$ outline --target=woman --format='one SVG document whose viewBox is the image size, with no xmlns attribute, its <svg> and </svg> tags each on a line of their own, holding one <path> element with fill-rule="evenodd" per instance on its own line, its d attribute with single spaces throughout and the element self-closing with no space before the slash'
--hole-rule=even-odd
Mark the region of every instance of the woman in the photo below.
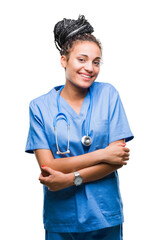
<svg viewBox="0 0 159 240">
<path fill-rule="evenodd" d="M 46 240 L 76 239 L 87 240 L 91 239 L 116 240 L 122 239 L 123 206 L 120 195 L 118 175 L 116 170 L 127 164 L 129 157 L 129 149 L 125 147 L 125 143 L 133 138 L 118 92 L 113 86 L 107 83 L 103 83 L 95 82 L 100 70 L 102 56 L 101 43 L 92 35 L 93 29 L 84 16 L 79 16 L 78 20 L 64 19 L 56 24 L 54 29 L 55 43 L 61 55 L 61 64 L 65 71 L 66 80 L 64 86 L 58 86 L 54 88 L 48 93 L 31 101 L 30 106 L 30 128 L 26 148 L 26 152 L 35 153 L 37 159 L 41 169 L 40 181 L 44 186 L 44 225 L 46 232 Z"/>
</svg>

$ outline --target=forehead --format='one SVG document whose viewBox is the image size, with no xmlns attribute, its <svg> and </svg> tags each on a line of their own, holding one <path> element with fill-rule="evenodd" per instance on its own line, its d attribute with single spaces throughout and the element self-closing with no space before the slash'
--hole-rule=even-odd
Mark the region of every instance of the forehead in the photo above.
<svg viewBox="0 0 159 240">
<path fill-rule="evenodd" d="M 70 52 L 70 55 L 77 55 L 80 54 L 89 56 L 87 57 L 92 57 L 96 58 L 97 57 L 101 57 L 101 51 L 97 44 L 93 42 L 87 41 L 76 41 L 73 45 L 73 46 Z"/>
</svg>

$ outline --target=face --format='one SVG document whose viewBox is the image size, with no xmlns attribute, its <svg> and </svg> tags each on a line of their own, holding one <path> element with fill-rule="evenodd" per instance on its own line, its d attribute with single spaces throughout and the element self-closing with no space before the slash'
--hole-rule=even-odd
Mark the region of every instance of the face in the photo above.
<svg viewBox="0 0 159 240">
<path fill-rule="evenodd" d="M 70 51 L 69 58 L 68 60 L 66 56 L 61 56 L 61 63 L 64 68 L 65 68 L 66 78 L 66 83 L 72 84 L 78 87 L 83 88 L 89 88 L 98 76 L 100 70 L 101 56 L 101 51 L 97 44 L 93 42 L 85 41 L 86 42 L 79 41 L 81 42 L 75 42 L 71 50 Z"/>
</svg>

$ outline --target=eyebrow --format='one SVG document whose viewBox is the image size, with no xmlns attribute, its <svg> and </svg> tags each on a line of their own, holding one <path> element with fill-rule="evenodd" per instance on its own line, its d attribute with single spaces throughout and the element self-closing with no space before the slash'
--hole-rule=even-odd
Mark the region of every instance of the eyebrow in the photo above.
<svg viewBox="0 0 159 240">
<path fill-rule="evenodd" d="M 88 58 L 88 55 L 84 54 L 78 54 L 80 55 Z M 99 57 L 94 58 L 97 59 L 101 60 L 103 58 Z"/>
</svg>

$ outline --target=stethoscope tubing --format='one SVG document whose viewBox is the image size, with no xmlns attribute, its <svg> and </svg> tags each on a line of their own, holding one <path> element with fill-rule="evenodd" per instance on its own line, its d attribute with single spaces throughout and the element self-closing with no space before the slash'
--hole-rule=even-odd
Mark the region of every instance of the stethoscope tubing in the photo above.
<svg viewBox="0 0 159 240">
<path fill-rule="evenodd" d="M 57 106 L 58 112 L 56 116 L 54 117 L 53 124 L 55 135 L 57 151 L 56 153 L 59 155 L 60 154 L 65 154 L 70 153 L 69 146 L 69 141 L 70 123 L 69 118 L 67 117 L 65 113 L 62 112 L 60 102 L 60 94 L 65 85 L 61 87 L 57 95 Z M 61 119 L 62 121 L 62 119 L 66 121 L 67 125 L 67 140 L 68 138 L 67 146 L 67 150 L 65 152 L 61 152 L 59 148 L 57 135 L 57 121 Z M 92 93 L 91 88 L 89 88 L 90 98 L 90 102 L 87 113 L 87 121 L 86 136 L 84 135 L 81 140 L 82 144 L 85 146 L 90 146 L 92 142 L 92 141 L 91 137 L 88 136 L 89 134 L 91 118 L 92 113 L 93 101 Z"/>
</svg>

